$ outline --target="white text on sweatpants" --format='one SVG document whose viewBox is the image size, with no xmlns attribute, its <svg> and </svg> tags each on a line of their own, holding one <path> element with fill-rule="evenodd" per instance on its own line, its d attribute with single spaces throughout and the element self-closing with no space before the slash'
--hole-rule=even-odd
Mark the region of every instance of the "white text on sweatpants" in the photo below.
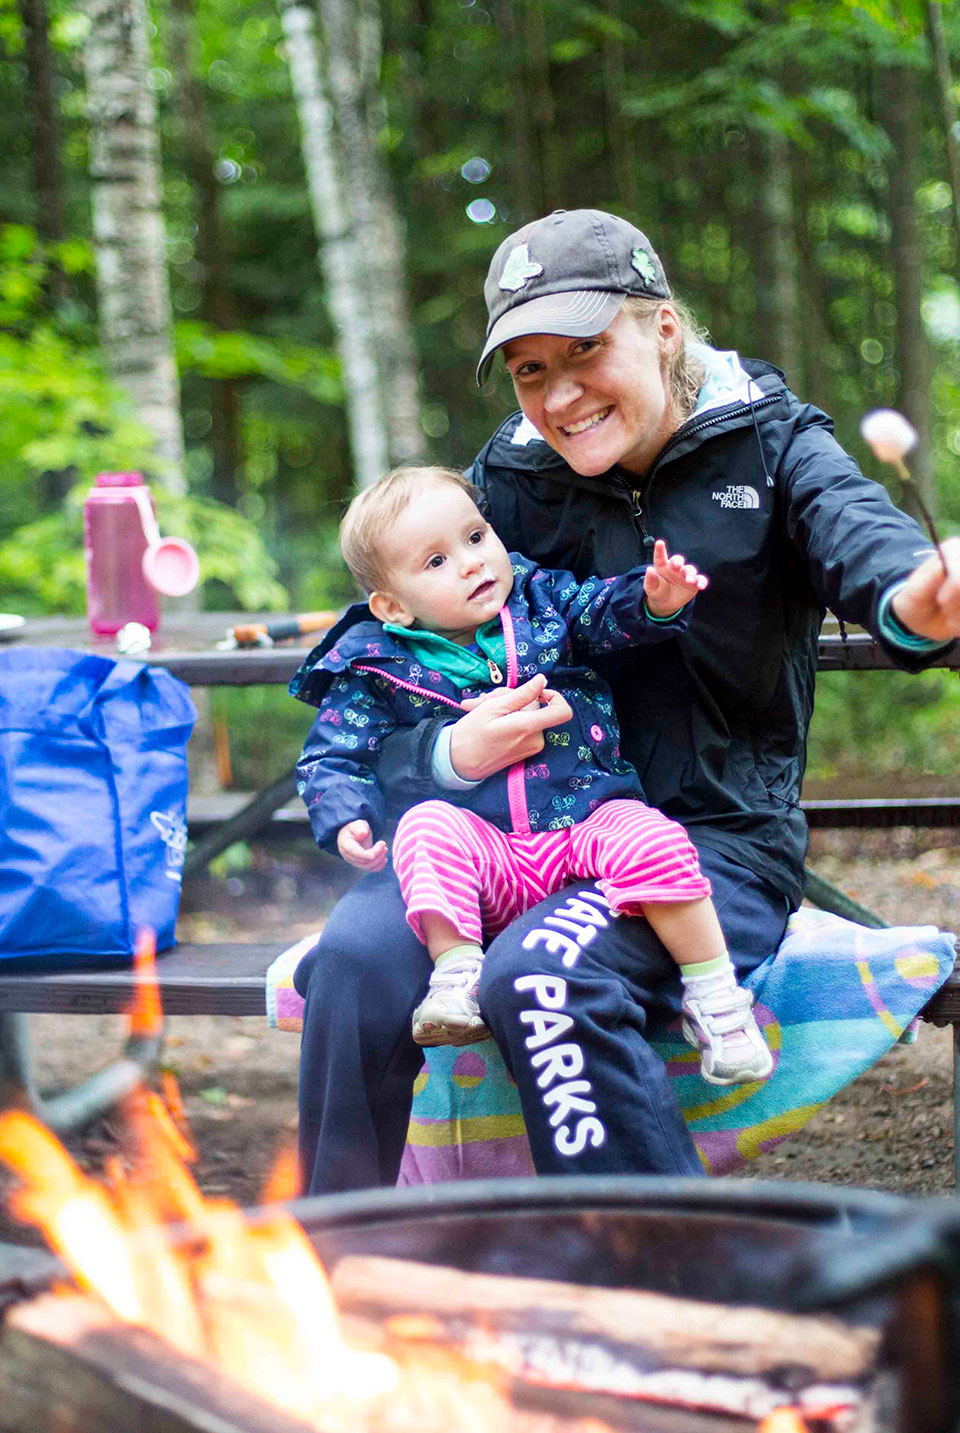
<svg viewBox="0 0 960 1433">
<path fill-rule="evenodd" d="M 574 1020 L 566 1011 L 568 984 L 560 975 L 532 974 L 516 978 L 513 986 L 518 993 L 532 992 L 537 1007 L 520 1011 L 519 1021 L 528 1028 L 524 1041 L 553 1133 L 553 1142 L 559 1154 L 573 1158 L 588 1147 L 601 1148 L 606 1138 L 606 1128 L 598 1116 L 590 1080 L 584 1076 L 586 1062 L 580 1043 L 563 1038 L 574 1028 Z M 582 951 L 609 922 L 609 904 L 601 892 L 587 891 L 558 907 L 524 938 L 523 949 L 545 948 L 550 954 L 560 955 L 563 966 L 573 968 Z"/>
</svg>

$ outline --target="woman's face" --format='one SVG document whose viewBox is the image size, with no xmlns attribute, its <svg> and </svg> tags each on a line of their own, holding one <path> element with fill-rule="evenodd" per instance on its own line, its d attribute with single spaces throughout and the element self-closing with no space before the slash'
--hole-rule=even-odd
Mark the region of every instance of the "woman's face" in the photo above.
<svg viewBox="0 0 960 1433">
<path fill-rule="evenodd" d="M 678 317 L 672 306 L 665 302 L 652 318 L 641 320 L 622 310 L 607 330 L 586 339 L 540 334 L 514 339 L 502 349 L 521 409 L 545 439 L 578 474 L 598 476 L 617 464 L 640 476 L 646 473 L 668 438 L 679 425 L 667 380 L 668 359 L 682 341 Z"/>
</svg>

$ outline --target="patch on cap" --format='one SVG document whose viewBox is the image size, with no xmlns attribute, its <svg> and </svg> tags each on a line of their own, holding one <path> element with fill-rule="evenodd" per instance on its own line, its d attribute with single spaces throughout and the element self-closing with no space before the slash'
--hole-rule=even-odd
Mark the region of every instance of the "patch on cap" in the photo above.
<svg viewBox="0 0 960 1433">
<path fill-rule="evenodd" d="M 499 280 L 499 288 L 515 293 L 523 288 L 530 279 L 543 274 L 544 270 L 542 265 L 535 261 L 531 260 L 528 245 L 524 243 L 518 245 L 511 251 Z"/>
<path fill-rule="evenodd" d="M 642 278 L 652 285 L 656 283 L 658 278 L 656 267 L 649 253 L 643 248 L 638 246 L 633 248 L 631 255 L 631 265 Z"/>
</svg>

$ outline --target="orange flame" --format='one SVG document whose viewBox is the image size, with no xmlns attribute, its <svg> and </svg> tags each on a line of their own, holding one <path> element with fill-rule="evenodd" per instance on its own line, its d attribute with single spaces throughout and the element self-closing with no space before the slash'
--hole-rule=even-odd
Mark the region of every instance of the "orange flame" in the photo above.
<svg viewBox="0 0 960 1433">
<path fill-rule="evenodd" d="M 83 1291 L 102 1299 L 117 1319 L 145 1327 L 188 1356 L 212 1363 L 234 1382 L 300 1416 L 315 1417 L 337 1400 L 376 1396 L 397 1385 L 396 1363 L 381 1353 L 357 1352 L 343 1342 L 326 1276 L 305 1234 L 290 1216 L 277 1208 L 265 1222 L 251 1228 L 236 1205 L 204 1198 L 187 1165 L 196 1155 L 186 1135 L 182 1104 L 171 1076 L 165 1082 L 168 1104 L 147 1090 L 130 1097 L 125 1108 L 129 1167 L 114 1157 L 99 1185 L 80 1171 L 52 1133 L 20 1110 L 0 1114 L 0 1158 L 21 1182 L 8 1201 L 14 1216 L 40 1227 Z M 139 935 L 136 947 L 137 992 L 127 1014 L 131 1033 L 149 1037 L 161 1033 L 163 1017 L 155 970 L 153 932 Z M 271 1194 L 277 1200 L 295 1192 L 289 1159 L 272 1181 Z M 171 1223 L 187 1224 L 191 1234 L 175 1243 L 168 1228 Z"/>
<path fill-rule="evenodd" d="M 127 1012 L 130 1034 L 145 1037 L 153 1037 L 161 1034 L 163 1027 L 163 1011 L 156 975 L 156 935 L 150 928 L 145 928 L 138 933 L 135 945 L 134 958 L 135 992 L 133 1001 Z"/>
<path fill-rule="evenodd" d="M 124 1157 L 110 1159 L 100 1183 L 82 1173 L 52 1133 L 25 1112 L 0 1113 L 0 1157 L 20 1182 L 8 1201 L 13 1215 L 42 1229 L 82 1290 L 103 1302 L 118 1320 L 144 1327 L 186 1356 L 204 1361 L 250 1393 L 332 1433 L 358 1433 L 374 1425 L 379 1433 L 420 1433 L 431 1426 L 452 1433 L 490 1433 L 516 1421 L 502 1390 L 505 1376 L 428 1342 L 441 1329 L 435 1320 L 396 1319 L 371 1339 L 396 1355 L 354 1349 L 344 1340 L 327 1277 L 304 1231 L 279 1204 L 297 1192 L 292 1150 L 283 1151 L 265 1192 L 268 1207 L 253 1225 L 232 1202 L 205 1199 L 187 1165 L 195 1158 L 177 1085 L 170 1074 L 163 1076 L 165 1099 L 144 1089 L 126 1101 Z M 153 933 L 143 932 L 136 947 L 137 991 L 128 1013 L 131 1033 L 149 1037 L 161 1033 L 163 1016 L 156 980 Z"/>
</svg>

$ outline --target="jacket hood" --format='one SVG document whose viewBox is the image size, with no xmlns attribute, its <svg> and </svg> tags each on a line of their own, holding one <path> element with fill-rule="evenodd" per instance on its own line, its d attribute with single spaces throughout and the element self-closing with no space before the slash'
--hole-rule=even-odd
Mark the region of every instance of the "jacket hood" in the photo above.
<svg viewBox="0 0 960 1433">
<path fill-rule="evenodd" d="M 354 603 L 346 610 L 340 619 L 325 635 L 323 640 L 309 652 L 288 685 L 289 694 L 311 705 L 319 706 L 334 676 L 347 669 L 351 662 L 361 658 L 374 659 L 405 657 L 407 654 L 374 617 L 366 603 Z"/>
</svg>

